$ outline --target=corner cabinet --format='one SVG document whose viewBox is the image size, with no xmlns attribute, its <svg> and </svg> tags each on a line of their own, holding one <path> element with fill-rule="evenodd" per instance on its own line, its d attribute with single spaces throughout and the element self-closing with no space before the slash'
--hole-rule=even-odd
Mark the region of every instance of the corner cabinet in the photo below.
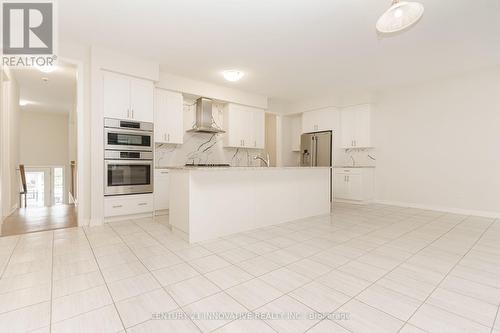
<svg viewBox="0 0 500 333">
<path fill-rule="evenodd" d="M 152 81 L 144 80 L 110 72 L 102 71 L 103 79 L 103 112 L 105 117 L 111 118 L 149 122 L 153 122 L 153 114 L 154 86 Z"/>
<path fill-rule="evenodd" d="M 224 147 L 244 148 L 264 149 L 265 141 L 265 111 L 260 109 L 234 104 L 226 104 L 224 108 L 224 129 L 226 132 L 224 138 Z"/>
<path fill-rule="evenodd" d="M 173 92 L 162 89 L 155 89 L 154 96 L 154 134 L 156 143 L 182 144 L 183 142 L 184 131 L 183 118 L 183 96 L 181 93 Z"/>
<path fill-rule="evenodd" d="M 371 147 L 371 112 L 370 105 L 366 104 L 367 105 L 361 105 L 349 107 L 342 109 L 341 116 L 342 148 L 364 148 Z"/>
<path fill-rule="evenodd" d="M 334 200 L 338 201 L 342 201 L 364 203 L 372 201 L 374 197 L 374 181 L 373 168 L 334 168 L 333 184 Z"/>
</svg>

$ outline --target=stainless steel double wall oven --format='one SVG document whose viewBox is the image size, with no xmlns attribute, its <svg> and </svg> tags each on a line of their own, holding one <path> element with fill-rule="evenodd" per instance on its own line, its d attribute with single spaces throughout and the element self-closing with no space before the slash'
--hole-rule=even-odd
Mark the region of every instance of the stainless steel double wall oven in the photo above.
<svg viewBox="0 0 500 333">
<path fill-rule="evenodd" d="M 153 193 L 153 177 L 154 173 L 153 152 L 153 123 L 121 120 L 117 119 L 105 118 L 104 123 L 104 135 L 105 139 L 104 164 L 105 171 L 104 188 L 104 195 L 108 196 L 113 195 Z"/>
</svg>

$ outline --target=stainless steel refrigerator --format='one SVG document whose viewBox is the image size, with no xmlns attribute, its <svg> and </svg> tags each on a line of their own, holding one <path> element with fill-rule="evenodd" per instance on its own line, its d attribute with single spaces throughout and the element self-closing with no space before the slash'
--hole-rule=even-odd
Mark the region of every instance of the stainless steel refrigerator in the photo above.
<svg viewBox="0 0 500 333">
<path fill-rule="evenodd" d="M 301 166 L 311 167 L 320 166 L 328 167 L 332 165 L 332 131 L 321 131 L 323 132 L 306 133 L 301 135 L 301 141 L 300 145 L 301 149 L 301 158 L 300 162 Z"/>
<path fill-rule="evenodd" d="M 321 132 L 306 133 L 301 135 L 301 140 L 300 144 L 301 150 L 300 165 L 303 167 L 332 167 L 332 148 L 333 140 L 332 131 L 323 131 Z M 331 203 L 333 198 L 332 193 L 332 172 L 330 169 L 330 201 Z"/>
</svg>

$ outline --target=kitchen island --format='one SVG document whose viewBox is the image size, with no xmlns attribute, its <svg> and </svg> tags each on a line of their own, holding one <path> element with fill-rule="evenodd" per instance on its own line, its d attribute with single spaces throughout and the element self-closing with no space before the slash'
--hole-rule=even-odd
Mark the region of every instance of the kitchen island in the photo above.
<svg viewBox="0 0 500 333">
<path fill-rule="evenodd" d="M 203 241 L 241 232 L 314 216 L 329 214 L 331 205 L 330 198 L 330 167 L 238 167 L 216 168 L 190 167 L 169 167 L 170 181 L 170 204 L 169 221 L 174 230 L 181 232 L 190 243 Z"/>
</svg>

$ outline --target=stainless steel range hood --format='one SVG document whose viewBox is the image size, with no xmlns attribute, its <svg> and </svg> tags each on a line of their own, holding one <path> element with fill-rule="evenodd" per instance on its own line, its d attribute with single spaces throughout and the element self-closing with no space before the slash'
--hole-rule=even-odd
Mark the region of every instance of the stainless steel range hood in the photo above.
<svg viewBox="0 0 500 333">
<path fill-rule="evenodd" d="M 193 128 L 186 132 L 209 133 L 224 133 L 226 132 L 217 127 L 213 121 L 212 112 L 212 105 L 213 103 L 211 99 L 200 97 L 196 103 L 196 120 L 195 124 Z"/>
</svg>

